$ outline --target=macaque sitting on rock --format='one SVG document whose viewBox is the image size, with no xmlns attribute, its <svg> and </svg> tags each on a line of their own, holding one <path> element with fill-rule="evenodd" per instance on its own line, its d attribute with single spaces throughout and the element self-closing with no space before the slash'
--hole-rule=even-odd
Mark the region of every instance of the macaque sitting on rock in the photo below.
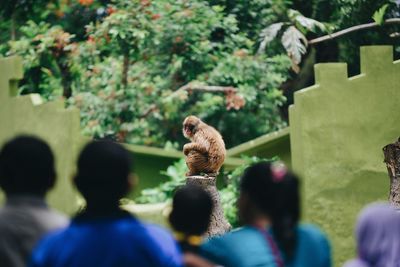
<svg viewBox="0 0 400 267">
<path fill-rule="evenodd" d="M 200 175 L 204 174 L 210 176 L 216 176 L 224 162 L 226 151 L 224 142 L 221 136 L 217 130 L 211 126 L 208 125 L 195 116 L 187 116 L 183 123 L 183 135 L 192 142 L 185 144 L 183 148 L 184 155 L 186 156 L 186 163 L 189 169 L 189 170 L 186 174 L 187 176 Z"/>
</svg>

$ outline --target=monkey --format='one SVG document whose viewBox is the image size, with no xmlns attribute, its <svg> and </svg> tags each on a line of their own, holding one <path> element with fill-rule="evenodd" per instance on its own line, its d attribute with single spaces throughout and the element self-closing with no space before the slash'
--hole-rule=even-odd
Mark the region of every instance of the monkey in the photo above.
<svg viewBox="0 0 400 267">
<path fill-rule="evenodd" d="M 191 142 L 184 145 L 183 150 L 186 160 L 186 164 L 189 170 L 186 174 L 188 176 L 199 175 L 204 174 L 212 176 L 217 176 L 224 161 L 226 153 L 225 145 L 221 135 L 216 129 L 200 120 L 197 116 L 187 116 L 184 121 L 182 130 L 184 137 L 190 140 Z"/>
</svg>

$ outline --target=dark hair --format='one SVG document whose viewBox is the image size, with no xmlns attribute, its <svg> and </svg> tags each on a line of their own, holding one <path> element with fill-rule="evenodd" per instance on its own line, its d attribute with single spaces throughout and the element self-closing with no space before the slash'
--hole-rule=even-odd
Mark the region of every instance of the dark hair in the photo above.
<svg viewBox="0 0 400 267">
<path fill-rule="evenodd" d="M 85 146 L 78 159 L 77 166 L 77 174 L 75 178 L 75 183 L 78 189 L 87 201 L 91 200 L 95 202 L 98 200 L 107 201 L 113 201 L 118 200 L 128 192 L 129 188 L 128 181 L 130 172 L 131 172 L 132 163 L 129 152 L 119 144 L 109 141 L 93 141 Z"/>
<path fill-rule="evenodd" d="M 169 218 L 171 225 L 175 230 L 188 235 L 201 235 L 205 233 L 208 228 L 213 207 L 213 203 L 210 194 L 199 186 L 191 185 L 186 185 L 177 190 L 173 198 L 172 211 Z"/>
<path fill-rule="evenodd" d="M 240 186 L 241 191 L 246 193 L 254 205 L 262 212 L 269 217 L 272 223 L 272 229 L 274 236 L 277 241 L 278 245 L 289 259 L 292 257 L 296 246 L 296 227 L 300 217 L 299 183 L 298 178 L 281 167 L 277 172 L 275 165 L 267 162 L 261 162 L 251 166 L 245 170 Z"/>
<path fill-rule="evenodd" d="M 49 146 L 42 140 L 36 137 L 30 136 L 20 136 L 11 140 L 5 144 L 0 152 L 0 185 L 7 195 L 18 194 L 31 194 L 40 196 L 44 196 L 47 191 L 54 186 L 56 175 L 54 164 L 54 156 Z"/>
</svg>

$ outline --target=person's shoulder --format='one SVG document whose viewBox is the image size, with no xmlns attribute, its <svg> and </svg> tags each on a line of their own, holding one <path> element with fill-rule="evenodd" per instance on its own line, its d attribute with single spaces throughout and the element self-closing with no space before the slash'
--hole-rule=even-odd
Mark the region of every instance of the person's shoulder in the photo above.
<svg viewBox="0 0 400 267">
<path fill-rule="evenodd" d="M 309 249 L 318 250 L 324 253 L 329 253 L 331 245 L 327 236 L 320 228 L 315 225 L 309 224 L 302 224 L 298 226 L 298 231 L 297 231 L 299 243 L 301 247 Z"/>
<path fill-rule="evenodd" d="M 44 245 L 49 245 L 53 246 L 54 245 L 58 242 L 62 243 L 63 241 L 64 243 L 64 239 L 68 239 L 68 232 L 69 228 L 68 227 L 66 228 L 60 228 L 52 231 L 44 235 L 40 240 L 39 245 L 46 244 Z"/>
<path fill-rule="evenodd" d="M 329 256 L 331 247 L 330 242 L 327 235 L 317 226 L 312 224 L 300 224 L 298 227 L 298 237 L 299 243 L 303 248 L 307 249 L 318 250 L 322 254 Z"/>
<path fill-rule="evenodd" d="M 50 221 L 52 225 L 50 225 L 56 229 L 65 227 L 70 224 L 70 219 L 64 214 L 56 210 L 49 208 L 47 211 L 47 218 L 45 218 L 49 223 Z"/>
<path fill-rule="evenodd" d="M 366 263 L 359 259 L 353 259 L 348 261 L 342 266 L 345 267 L 368 267 L 368 265 Z"/>
<path fill-rule="evenodd" d="M 144 242 L 150 245 L 149 247 L 153 254 L 159 251 L 158 255 L 154 255 L 162 264 L 159 266 L 182 266 L 182 256 L 177 244 L 171 233 L 166 229 L 160 226 L 154 224 L 148 223 L 140 223 L 144 228 L 150 242 Z"/>
<path fill-rule="evenodd" d="M 318 227 L 314 225 L 310 224 L 299 224 L 297 232 L 298 245 L 297 251 L 298 259 L 301 264 L 296 266 L 319 266 L 328 267 L 332 266 L 331 255 L 331 246 L 326 234 Z"/>
<path fill-rule="evenodd" d="M 216 246 L 222 248 L 230 245 L 231 244 L 235 244 L 244 240 L 244 238 L 249 236 L 250 235 L 257 234 L 255 230 L 250 227 L 240 227 L 222 235 L 213 237 L 207 240 L 206 241 L 202 246 L 202 248 L 206 250 L 209 249 L 213 250 Z"/>
<path fill-rule="evenodd" d="M 317 226 L 312 224 L 300 224 L 298 227 L 298 234 L 301 236 L 306 236 L 316 238 L 321 238 L 325 239 L 326 238 L 326 234 Z"/>
<path fill-rule="evenodd" d="M 56 255 L 60 253 L 65 248 L 65 244 L 68 243 L 69 237 L 68 239 L 67 230 L 68 228 L 64 229 L 59 229 L 49 233 L 43 236 L 36 245 L 32 251 L 28 266 L 49 266 L 45 263 L 49 260 L 50 255 Z"/>
<path fill-rule="evenodd" d="M 171 233 L 166 229 L 158 225 L 150 223 L 141 223 L 141 224 L 146 231 L 151 237 L 160 242 L 171 241 L 175 242 L 174 241 L 174 239 Z"/>
<path fill-rule="evenodd" d="M 52 251 L 62 250 L 63 246 L 68 242 L 67 229 L 58 229 L 44 235 L 37 243 L 36 246 L 33 251 L 33 256 L 37 256 L 41 257 L 49 253 Z"/>
</svg>

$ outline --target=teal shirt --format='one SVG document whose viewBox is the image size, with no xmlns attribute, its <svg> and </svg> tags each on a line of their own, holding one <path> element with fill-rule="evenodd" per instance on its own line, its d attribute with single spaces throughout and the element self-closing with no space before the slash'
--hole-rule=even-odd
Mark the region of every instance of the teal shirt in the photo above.
<svg viewBox="0 0 400 267">
<path fill-rule="evenodd" d="M 277 267 L 276 261 L 269 245 L 264 236 L 255 228 L 247 226 L 238 229 L 219 237 L 212 238 L 202 245 L 202 252 L 203 256 L 217 264 L 227 267 Z M 330 246 L 328 241 L 324 234 L 316 227 L 312 225 L 299 225 L 297 232 L 297 246 L 293 260 L 285 263 L 285 266 L 292 267 L 331 267 Z"/>
</svg>

